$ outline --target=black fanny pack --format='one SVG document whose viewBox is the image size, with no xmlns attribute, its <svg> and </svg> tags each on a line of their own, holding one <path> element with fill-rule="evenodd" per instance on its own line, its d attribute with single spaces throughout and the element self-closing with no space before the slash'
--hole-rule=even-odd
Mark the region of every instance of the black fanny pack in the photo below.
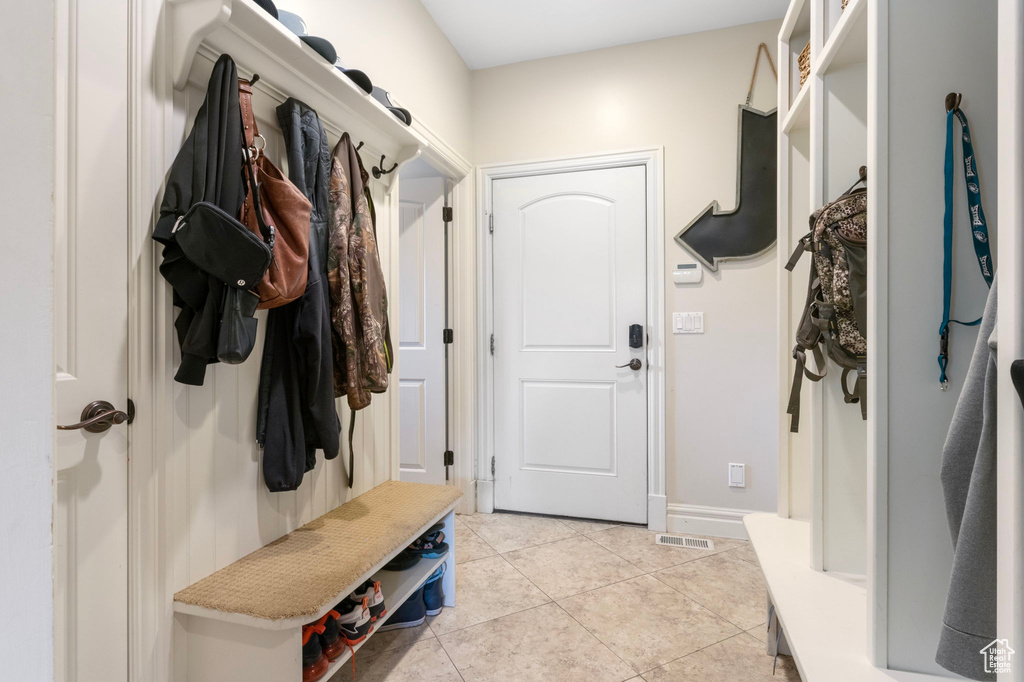
<svg viewBox="0 0 1024 682">
<path fill-rule="evenodd" d="M 262 240 L 250 231 L 246 226 L 213 203 L 203 201 L 195 204 L 183 215 L 179 217 L 173 229 L 173 233 L 185 256 L 200 269 L 231 287 L 243 290 L 250 289 L 262 280 L 271 263 L 274 236 L 272 227 L 268 228 L 267 241 Z"/>
</svg>

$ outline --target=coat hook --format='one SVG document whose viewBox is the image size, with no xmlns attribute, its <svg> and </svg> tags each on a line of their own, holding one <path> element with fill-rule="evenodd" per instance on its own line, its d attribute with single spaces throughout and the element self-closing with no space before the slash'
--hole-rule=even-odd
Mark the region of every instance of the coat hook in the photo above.
<svg viewBox="0 0 1024 682">
<path fill-rule="evenodd" d="M 360 141 L 356 147 L 356 151 L 358 151 L 363 147 L 364 143 L 364 141 Z"/>
<path fill-rule="evenodd" d="M 950 92 L 945 98 L 945 106 L 947 113 L 959 108 L 962 100 L 962 93 Z"/>
<path fill-rule="evenodd" d="M 259 74 L 254 73 L 249 81 L 249 83 L 250 87 L 255 85 L 260 79 L 260 78 Z"/>
<path fill-rule="evenodd" d="M 398 166 L 397 162 L 392 164 L 391 168 L 384 170 L 385 155 L 382 155 L 378 166 L 374 166 L 372 169 L 372 173 L 375 179 L 379 179 L 383 175 L 389 174 L 395 170 Z"/>
</svg>

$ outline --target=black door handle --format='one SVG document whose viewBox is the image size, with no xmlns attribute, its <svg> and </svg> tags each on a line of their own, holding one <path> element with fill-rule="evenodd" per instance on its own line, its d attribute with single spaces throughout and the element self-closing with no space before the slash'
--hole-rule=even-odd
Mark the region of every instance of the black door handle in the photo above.
<svg viewBox="0 0 1024 682">
<path fill-rule="evenodd" d="M 83 409 L 80 422 L 72 425 L 58 425 L 57 430 L 74 430 L 83 429 L 92 433 L 101 433 L 109 429 L 112 425 L 126 423 L 131 424 L 134 419 L 135 413 L 134 403 L 129 399 L 128 403 L 127 412 L 116 410 L 112 404 L 106 401 L 95 401 L 89 404 Z"/>
</svg>

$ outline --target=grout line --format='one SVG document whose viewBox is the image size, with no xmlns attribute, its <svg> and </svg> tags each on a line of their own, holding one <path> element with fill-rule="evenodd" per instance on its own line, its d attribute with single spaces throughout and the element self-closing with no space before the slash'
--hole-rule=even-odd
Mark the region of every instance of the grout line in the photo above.
<svg viewBox="0 0 1024 682">
<path fill-rule="evenodd" d="M 722 643 L 734 638 L 747 634 L 741 630 L 741 632 L 724 638 L 715 642 L 699 648 L 685 655 L 658 665 L 641 673 L 637 673 L 641 676 L 663 667 L 692 656 L 700 652 Z"/>
<path fill-rule="evenodd" d="M 554 602 L 567 616 L 583 628 L 589 634 L 593 637 L 598 644 L 602 646 L 610 652 L 624 664 L 633 674 L 629 677 L 625 678 L 627 681 L 641 675 L 632 665 L 623 659 L 620 655 L 604 642 L 592 631 L 584 624 L 580 621 L 560 604 L 558 602 Z"/>
</svg>

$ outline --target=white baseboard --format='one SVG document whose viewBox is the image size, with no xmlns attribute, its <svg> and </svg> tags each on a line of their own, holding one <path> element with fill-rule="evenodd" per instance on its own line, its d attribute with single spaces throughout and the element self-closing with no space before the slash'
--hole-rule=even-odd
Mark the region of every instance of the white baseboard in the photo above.
<svg viewBox="0 0 1024 682">
<path fill-rule="evenodd" d="M 753 512 L 746 510 L 679 504 L 667 504 L 667 530 L 672 533 L 680 533 L 747 540 L 748 536 L 742 522 L 743 517 Z"/>
<path fill-rule="evenodd" d="M 479 513 L 493 513 L 494 509 L 494 489 L 493 480 L 478 480 L 476 488 L 476 511 Z"/>
<path fill-rule="evenodd" d="M 648 494 L 648 528 L 650 531 L 661 532 L 666 530 L 667 506 L 667 497 L 663 495 Z"/>
</svg>

